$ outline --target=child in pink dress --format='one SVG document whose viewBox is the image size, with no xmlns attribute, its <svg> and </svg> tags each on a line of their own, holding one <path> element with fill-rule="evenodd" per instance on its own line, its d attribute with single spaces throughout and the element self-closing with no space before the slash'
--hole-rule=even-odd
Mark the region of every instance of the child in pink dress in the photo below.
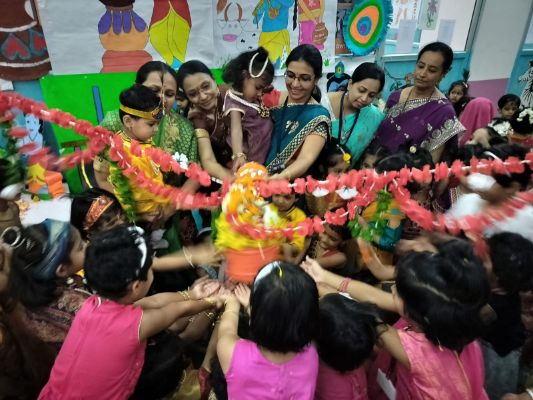
<svg viewBox="0 0 533 400">
<path fill-rule="evenodd" d="M 287 399 L 312 400 L 314 396 L 318 365 L 318 355 L 311 342 L 315 334 L 318 311 L 318 292 L 315 284 L 300 268 L 285 262 L 275 261 L 264 267 L 256 277 L 251 294 L 248 287 L 240 284 L 235 291 L 235 295 L 229 298 L 219 326 L 217 349 L 218 357 L 227 382 L 228 399 L 243 400 L 283 400 Z M 237 329 L 241 304 L 246 308 L 251 307 L 250 331 L 252 340 L 239 339 Z"/>
<path fill-rule="evenodd" d="M 309 259 L 302 266 L 317 282 L 348 292 L 354 299 L 373 303 L 384 310 L 397 312 L 406 319 L 408 325 L 404 329 L 382 325 L 378 328 L 381 344 L 396 361 L 396 373 L 391 375 L 392 383 L 383 374 L 390 371 L 378 371 L 378 383 L 383 390 L 398 400 L 408 399 L 413 400 L 481 400 L 488 399 L 484 389 L 484 372 L 482 355 L 476 339 L 481 336 L 484 326 L 480 314 L 489 297 L 489 283 L 482 263 L 473 253 L 473 247 L 467 242 L 457 238 L 436 245 L 430 244 L 427 251 L 412 251 L 400 259 L 396 267 L 396 282 L 391 294 L 366 284 L 338 276 L 322 268 L 316 261 Z"/>
<path fill-rule="evenodd" d="M 234 59 L 229 62 L 224 71 L 223 78 L 226 83 L 231 84 L 231 88 L 226 92 L 223 109 L 224 117 L 229 115 L 231 126 L 231 135 L 227 140 L 232 149 L 233 170 L 236 171 L 248 161 L 253 161 L 261 164 L 265 163 L 267 154 L 270 148 L 273 125 L 269 111 L 264 105 L 262 101 L 263 94 L 270 89 L 274 76 L 274 65 L 270 62 L 268 52 L 261 47 L 255 50 L 242 53 Z"/>
<path fill-rule="evenodd" d="M 319 370 L 315 395 L 315 400 L 368 400 L 366 371 L 363 364 L 371 355 L 377 339 L 377 315 L 375 310 L 371 305 L 355 302 L 340 294 L 328 294 L 320 300 L 319 328 L 316 342 L 320 360 Z"/>
<path fill-rule="evenodd" d="M 94 236 L 87 250 L 85 265 L 85 276 L 90 287 L 97 293 L 86 300 L 77 314 L 54 364 L 49 380 L 41 392 L 38 399 L 127 399 L 132 394 L 143 367 L 147 338 L 167 328 L 179 318 L 207 310 L 222 302 L 220 298 L 199 298 L 219 287 L 217 283 L 207 282 L 199 288 L 188 293 L 164 293 L 144 298 L 153 280 L 152 261 L 149 245 L 144 239 L 142 230 L 137 227 L 122 225 Z"/>
</svg>

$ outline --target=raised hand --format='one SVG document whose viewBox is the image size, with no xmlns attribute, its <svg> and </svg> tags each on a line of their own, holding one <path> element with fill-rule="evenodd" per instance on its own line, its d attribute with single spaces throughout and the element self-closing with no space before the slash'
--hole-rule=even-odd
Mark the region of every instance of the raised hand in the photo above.
<svg viewBox="0 0 533 400">
<path fill-rule="evenodd" d="M 206 244 L 204 245 L 199 245 L 192 247 L 188 248 L 194 265 L 209 265 L 218 264 L 222 261 L 222 257 L 213 244 Z"/>
<path fill-rule="evenodd" d="M 307 256 L 305 260 L 301 264 L 302 269 L 309 275 L 314 279 L 317 284 L 324 283 L 324 276 L 325 272 L 324 270 L 317 261 Z"/>
<path fill-rule="evenodd" d="M 251 291 L 250 289 L 247 285 L 240 283 L 235 287 L 234 294 L 242 306 L 246 309 L 248 309 L 250 304 L 250 299 Z"/>
<path fill-rule="evenodd" d="M 194 282 L 193 286 L 191 288 L 189 293 L 192 300 L 198 300 L 212 295 L 216 293 L 220 288 L 220 282 L 216 280 L 208 279 L 207 277 L 203 277 Z"/>
</svg>

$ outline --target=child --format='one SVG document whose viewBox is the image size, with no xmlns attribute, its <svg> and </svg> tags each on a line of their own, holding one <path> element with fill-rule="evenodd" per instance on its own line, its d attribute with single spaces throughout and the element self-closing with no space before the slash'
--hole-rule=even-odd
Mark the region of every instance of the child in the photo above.
<svg viewBox="0 0 533 400">
<path fill-rule="evenodd" d="M 190 103 L 185 94 L 181 88 L 178 88 L 177 92 L 176 93 L 176 102 L 177 104 L 178 112 L 185 117 L 187 117 L 189 109 L 190 109 Z"/>
<path fill-rule="evenodd" d="M 327 179 L 328 175 L 338 175 L 346 172 L 350 169 L 351 163 L 351 156 L 348 149 L 345 145 L 340 144 L 339 140 L 335 138 L 330 138 L 322 150 L 317 160 L 311 169 L 311 174 L 314 179 L 321 180 Z M 343 206 L 350 198 L 354 197 L 356 193 L 352 190 L 346 189 L 340 189 L 331 193 L 322 193 L 323 189 L 318 188 L 312 193 L 305 193 L 306 205 L 310 215 L 315 215 L 323 218 L 325 213 L 331 209 Z"/>
<path fill-rule="evenodd" d="M 318 260 L 324 268 L 333 269 L 338 273 L 342 275 L 347 275 L 349 272 L 346 267 L 347 258 L 346 254 L 342 251 L 340 249 L 346 242 L 352 238 L 349 228 L 345 225 L 340 225 L 324 224 L 324 232 L 314 236 L 308 248 L 307 255 Z"/>
<path fill-rule="evenodd" d="M 492 286 L 491 294 L 485 314 L 489 317 L 490 323 L 484 336 L 483 349 L 486 371 L 486 389 L 491 398 L 501 398 L 505 393 L 515 391 L 518 385 L 520 353 L 526 338 L 526 332 L 521 317 L 521 305 L 520 292 L 532 290 L 533 284 L 533 243 L 517 234 L 508 232 L 502 232 L 487 238 L 488 253 L 484 261 L 489 273 Z"/>
<path fill-rule="evenodd" d="M 490 99 L 482 97 L 478 97 L 471 100 L 466 106 L 459 120 L 466 130 L 459 138 L 459 146 L 465 145 L 472 137 L 475 131 L 478 129 L 486 127 L 494 118 L 494 109 L 492 101 Z"/>
<path fill-rule="evenodd" d="M 500 113 L 500 117 L 494 119 L 488 124 L 488 128 L 490 128 L 499 135 L 505 137 L 509 129 L 509 122 L 512 118 L 515 113 L 519 110 L 521 102 L 519 97 L 513 94 L 506 94 L 498 100 L 498 109 Z"/>
<path fill-rule="evenodd" d="M 520 144 L 528 148 L 533 148 L 533 108 L 523 108 L 525 109 L 515 112 L 510 122 L 510 129 L 507 136 L 510 143 Z"/>
<path fill-rule="evenodd" d="M 381 159 L 389 155 L 390 154 L 386 148 L 379 145 L 375 143 L 371 143 L 367 148 L 363 154 L 360 160 L 358 167 L 360 169 L 374 169 L 376 162 Z"/>
<path fill-rule="evenodd" d="M 456 113 L 457 117 L 459 117 L 463 111 L 466 105 L 470 101 L 469 92 L 468 94 L 469 87 L 468 83 L 464 80 L 460 80 L 452 83 L 448 91 L 447 96 L 449 100 L 452 104 Z"/>
<path fill-rule="evenodd" d="M 71 207 L 71 222 L 78 230 L 81 234 L 84 240 L 89 240 L 93 234 L 109 229 L 117 225 L 127 222 L 126 217 L 118 200 L 113 194 L 98 188 L 94 188 L 79 194 L 73 195 Z"/>
<path fill-rule="evenodd" d="M 366 223 L 370 229 L 375 231 L 372 243 L 376 248 L 376 252 L 380 260 L 385 264 L 392 264 L 393 253 L 396 244 L 400 239 L 402 235 L 406 217 L 400 210 L 399 205 L 396 199 L 390 197 L 390 193 L 383 193 L 380 198 L 372 203 L 364 209 L 361 215 L 363 222 L 363 226 Z M 383 173 L 389 171 L 398 171 L 405 167 L 422 169 L 426 165 L 433 167 L 431 155 L 427 150 L 413 146 L 408 153 L 400 152 L 383 158 L 376 163 L 375 170 L 379 173 Z M 414 196 L 412 197 L 422 202 L 427 202 L 429 197 L 429 185 L 420 184 L 413 181 L 408 183 L 405 187 Z"/>
<path fill-rule="evenodd" d="M 225 68 L 222 77 L 225 82 L 231 84 L 232 88 L 226 92 L 223 109 L 224 115 L 229 115 L 231 120 L 231 137 L 227 139 L 232 149 L 233 172 L 237 170 L 248 161 L 254 161 L 264 165 L 270 145 L 270 141 L 273 124 L 269 112 L 262 103 L 262 96 L 271 86 L 274 75 L 274 65 L 269 61 L 268 53 L 264 48 L 260 47 L 256 50 L 242 53 L 237 57 L 229 62 Z"/>
<path fill-rule="evenodd" d="M 276 261 L 265 266 L 255 278 L 250 298 L 251 314 L 250 327 L 252 340 L 240 339 L 237 333 L 240 305 L 247 306 L 245 296 L 240 295 L 239 300 L 234 296 L 229 297 L 219 327 L 217 353 L 223 371 L 226 377 L 229 398 L 242 400 L 269 399 L 287 399 L 312 400 L 314 395 L 318 368 L 318 355 L 311 341 L 315 336 L 318 313 L 318 292 L 315 283 L 298 267 L 288 263 Z"/>
<path fill-rule="evenodd" d="M 340 294 L 328 294 L 319 301 L 319 328 L 316 343 L 320 361 L 315 396 L 315 400 L 368 400 L 366 373 L 363 364 L 371 355 L 377 340 L 377 315 L 373 306 L 351 300 Z"/>
<path fill-rule="evenodd" d="M 152 90 L 140 84 L 136 84 L 120 93 L 120 102 L 119 115 L 124 127 L 124 131 L 116 133 L 124 140 L 124 150 L 131 159 L 132 166 L 139 169 L 150 179 L 159 184 L 163 185 L 163 175 L 158 165 L 154 163 L 146 155 L 135 156 L 130 152 L 131 140 L 137 140 L 142 151 L 152 147 L 152 138 L 157 132 L 160 120 L 162 116 L 161 100 Z M 104 170 L 98 171 L 99 167 L 95 164 L 95 173 L 107 175 L 100 177 L 99 182 L 104 181 L 108 183 L 101 188 L 112 192 L 116 195 L 130 220 L 141 220 L 152 224 L 153 230 L 161 227 L 167 219 L 175 213 L 175 208 L 169 204 L 168 199 L 157 197 L 147 190 L 139 187 L 134 180 L 125 177 L 116 162 L 109 160 L 110 164 L 108 173 Z"/>
<path fill-rule="evenodd" d="M 381 345 L 397 362 L 395 378 L 396 399 L 482 400 L 488 398 L 483 388 L 483 360 L 479 346 L 475 339 L 481 335 L 484 325 L 479 313 L 489 297 L 489 285 L 481 261 L 474 256 L 472 247 L 465 241 L 454 239 L 440 246 L 437 253 L 423 252 L 412 252 L 401 258 L 397 265 L 396 283 L 390 294 L 363 283 L 340 277 L 322 268 L 316 261 L 309 259 L 301 265 L 316 281 L 347 292 L 354 299 L 373 303 L 383 310 L 396 311 L 404 318 L 396 329 L 382 324 L 379 328 Z M 381 372 L 380 385 L 390 393 L 393 389 Z"/>
<path fill-rule="evenodd" d="M 218 284 L 210 282 L 187 294 L 165 293 L 144 298 L 153 280 L 151 250 L 140 228 L 122 225 L 95 236 L 87 250 L 85 269 L 88 284 L 96 293 L 87 300 L 77 314 L 54 365 L 48 382 L 41 392 L 39 399 L 78 398 L 102 398 L 127 399 L 132 393 L 143 367 L 146 345 L 146 339 L 169 327 L 180 317 L 195 314 L 212 308 L 224 301 L 221 297 L 204 297 L 218 288 Z"/>
<path fill-rule="evenodd" d="M 280 217 L 280 221 L 279 225 L 283 228 L 285 228 L 290 224 L 294 227 L 306 219 L 305 213 L 299 208 L 295 206 L 297 199 L 296 193 L 289 194 L 276 194 L 272 196 L 272 202 L 267 206 Z M 297 263 L 301 262 L 305 245 L 305 236 L 295 233 L 291 241 L 282 245 L 285 258 L 285 261 Z"/>
</svg>

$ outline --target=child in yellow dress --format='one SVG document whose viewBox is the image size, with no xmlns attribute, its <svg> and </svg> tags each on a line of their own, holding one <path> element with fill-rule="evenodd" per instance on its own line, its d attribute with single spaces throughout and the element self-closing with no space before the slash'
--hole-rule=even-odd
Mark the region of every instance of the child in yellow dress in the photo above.
<svg viewBox="0 0 533 400">
<path fill-rule="evenodd" d="M 145 150 L 153 147 L 152 139 L 158 130 L 159 122 L 162 116 L 162 110 L 159 97 L 149 89 L 139 84 L 136 84 L 120 93 L 120 100 L 119 115 L 124 127 L 124 131 L 116 133 L 124 140 L 124 151 L 130 159 L 132 167 L 141 170 L 147 178 L 158 184 L 163 184 L 163 176 L 159 166 L 155 163 L 145 154 Z M 137 182 L 129 177 L 125 177 L 117 163 L 106 157 L 109 164 L 108 170 L 95 166 L 95 172 L 106 175 L 105 180 L 108 186 L 103 188 L 112 191 L 119 200 L 130 219 L 144 221 L 150 224 L 151 229 L 157 229 L 163 226 L 165 221 L 175 212 L 175 208 L 170 204 L 168 199 L 159 197 L 147 190 L 138 186 Z M 142 152 L 140 156 L 133 155 L 131 151 L 131 141 L 136 139 Z"/>
</svg>

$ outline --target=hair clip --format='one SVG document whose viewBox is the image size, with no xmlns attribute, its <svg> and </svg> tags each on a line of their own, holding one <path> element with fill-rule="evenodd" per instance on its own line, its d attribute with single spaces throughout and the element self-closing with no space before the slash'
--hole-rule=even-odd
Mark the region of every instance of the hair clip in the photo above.
<svg viewBox="0 0 533 400">
<path fill-rule="evenodd" d="M 347 152 L 343 149 L 341 145 L 337 144 L 336 146 L 341 152 L 343 156 L 343 159 L 345 163 L 350 164 L 351 158 L 351 154 Z"/>
<path fill-rule="evenodd" d="M 268 56 L 267 56 L 263 66 L 258 74 L 254 74 L 253 71 L 253 64 L 256 58 L 259 54 L 259 52 L 256 52 L 252 57 L 249 64 L 248 71 L 251 78 L 258 78 L 262 76 L 262 75 L 265 71 L 268 65 L 269 60 Z"/>
<path fill-rule="evenodd" d="M 417 147 L 413 145 L 414 146 L 410 146 L 409 149 L 409 153 L 414 154 L 416 154 L 417 151 Z"/>
</svg>

